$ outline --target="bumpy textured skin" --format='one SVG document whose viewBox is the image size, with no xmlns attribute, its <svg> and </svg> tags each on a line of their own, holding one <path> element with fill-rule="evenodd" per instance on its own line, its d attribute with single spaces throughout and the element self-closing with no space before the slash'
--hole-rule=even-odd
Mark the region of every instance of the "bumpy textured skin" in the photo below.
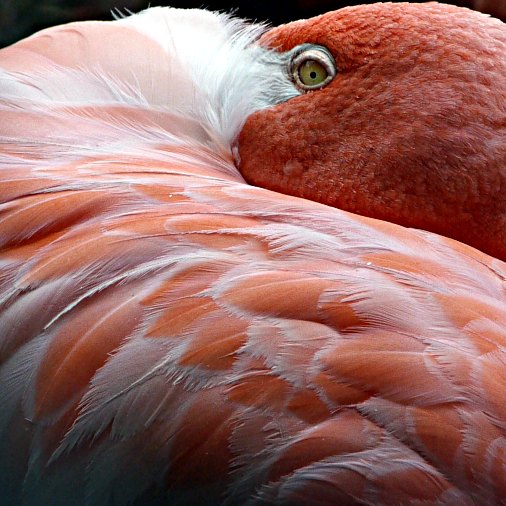
<svg viewBox="0 0 506 506">
<path fill-rule="evenodd" d="M 421 6 L 414 4 L 380 4 L 348 8 L 315 18 L 276 28 L 265 36 L 264 43 L 285 50 L 307 42 L 326 46 L 335 58 L 339 74 L 326 88 L 253 115 L 241 133 L 240 170 L 247 180 L 254 184 L 318 201 L 360 214 L 439 233 L 463 241 L 504 260 L 506 255 L 506 25 L 500 21 L 470 10 L 435 3 Z M 258 157 L 270 161 L 258 168 Z"/>
<path fill-rule="evenodd" d="M 247 186 L 227 155 L 219 155 L 198 143 L 180 146 L 162 132 L 176 125 L 153 108 L 131 108 L 120 101 L 91 107 L 62 105 L 56 96 L 49 106 L 15 107 L 7 100 L 0 101 L 0 491 L 1 505 L 281 505 L 505 504 L 506 488 L 506 264 L 450 239 L 351 214 L 316 203 Z M 114 35 L 118 54 L 133 44 L 141 53 L 159 55 L 149 40 L 108 24 L 89 24 L 44 33 L 0 53 L 1 65 L 22 77 L 44 69 L 55 51 L 63 68 L 84 69 L 75 75 L 75 87 L 88 73 L 87 62 Z M 144 63 L 132 57 L 107 68 L 110 76 Z M 100 52 L 103 70 L 109 53 Z"/>
</svg>

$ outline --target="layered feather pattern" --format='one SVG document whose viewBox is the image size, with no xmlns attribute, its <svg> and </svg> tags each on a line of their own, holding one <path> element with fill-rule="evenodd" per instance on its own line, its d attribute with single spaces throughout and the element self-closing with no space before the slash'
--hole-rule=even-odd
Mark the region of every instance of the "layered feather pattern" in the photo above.
<svg viewBox="0 0 506 506">
<path fill-rule="evenodd" d="M 506 264 L 457 242 L 246 185 L 233 164 L 230 146 L 249 112 L 297 94 L 283 72 L 283 58 L 249 45 L 258 28 L 237 32 L 238 23 L 209 13 L 154 9 L 115 23 L 76 24 L 46 31 L 0 52 L 0 296 L 0 494 L 5 505 L 278 504 L 502 504 L 506 495 Z M 223 84 L 213 85 L 214 97 L 194 79 L 194 71 L 161 43 L 173 22 L 186 34 L 193 27 L 215 54 L 236 54 L 236 59 L 217 58 L 214 70 Z M 234 68 L 244 58 L 262 62 L 266 83 L 274 81 L 279 93 L 262 93 L 261 65 L 245 77 L 249 64 Z M 244 81 L 250 82 L 250 96 L 237 98 Z M 227 98 L 215 99 L 230 84 Z"/>
</svg>

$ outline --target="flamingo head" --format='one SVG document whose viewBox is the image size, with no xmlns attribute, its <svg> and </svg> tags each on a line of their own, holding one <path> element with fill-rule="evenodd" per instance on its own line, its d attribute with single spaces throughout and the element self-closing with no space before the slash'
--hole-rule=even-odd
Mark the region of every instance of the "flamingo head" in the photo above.
<svg viewBox="0 0 506 506">
<path fill-rule="evenodd" d="M 261 43 L 289 55 L 288 73 L 301 94 L 278 105 L 256 112 L 248 118 L 238 138 L 237 155 L 239 168 L 248 183 L 317 201 L 355 213 L 434 232 L 466 243 L 504 260 L 506 251 L 506 25 L 487 16 L 464 9 L 438 4 L 393 4 L 389 3 L 347 8 L 311 19 L 280 26 L 263 36 Z"/>
</svg>

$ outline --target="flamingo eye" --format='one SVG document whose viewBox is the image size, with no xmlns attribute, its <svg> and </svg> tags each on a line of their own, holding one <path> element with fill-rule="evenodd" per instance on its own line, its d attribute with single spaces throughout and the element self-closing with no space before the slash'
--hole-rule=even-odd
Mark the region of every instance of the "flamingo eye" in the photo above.
<svg viewBox="0 0 506 506">
<path fill-rule="evenodd" d="M 297 87 L 304 91 L 316 90 L 322 88 L 332 81 L 337 72 L 335 62 L 329 51 L 325 47 L 306 44 L 298 47 L 292 58 L 290 67 L 292 79 Z"/>
</svg>

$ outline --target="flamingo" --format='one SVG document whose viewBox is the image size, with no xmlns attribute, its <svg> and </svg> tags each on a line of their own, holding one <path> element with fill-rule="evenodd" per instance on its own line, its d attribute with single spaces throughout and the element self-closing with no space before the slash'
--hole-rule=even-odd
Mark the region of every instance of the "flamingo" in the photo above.
<svg viewBox="0 0 506 506">
<path fill-rule="evenodd" d="M 47 29 L 0 51 L 0 494 L 2 505 L 298 505 L 505 504 L 506 490 L 506 318 L 505 163 L 506 29 L 500 21 L 464 9 L 436 4 L 379 4 L 349 8 L 272 29 L 208 11 L 155 8 L 111 22 L 80 22 Z"/>
</svg>

